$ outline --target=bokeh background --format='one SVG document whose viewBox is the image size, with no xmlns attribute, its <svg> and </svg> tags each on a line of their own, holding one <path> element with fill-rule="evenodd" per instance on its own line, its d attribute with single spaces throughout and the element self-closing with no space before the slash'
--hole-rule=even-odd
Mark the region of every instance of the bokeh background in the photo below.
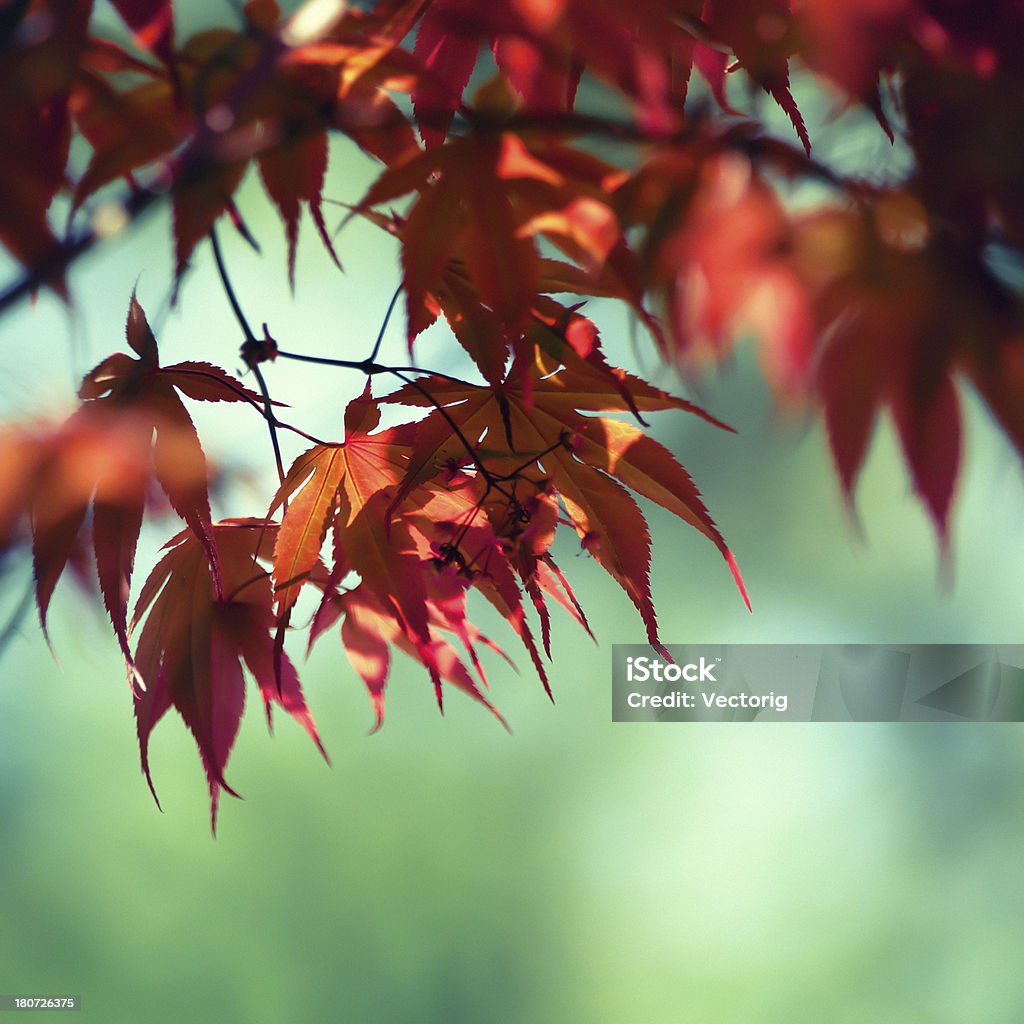
<svg viewBox="0 0 1024 1024">
<path fill-rule="evenodd" d="M 481 708 L 453 694 L 441 718 L 423 672 L 399 658 L 390 683 L 387 724 L 370 737 L 371 708 L 334 635 L 325 637 L 302 671 L 304 686 L 334 764 L 328 769 L 296 725 L 282 718 L 271 741 L 254 693 L 227 775 L 246 800 L 223 799 L 216 840 L 209 833 L 206 789 L 198 757 L 181 721 L 171 715 L 156 729 L 151 760 L 165 813 L 156 810 L 140 771 L 128 686 L 103 614 L 63 582 L 52 609 L 53 658 L 29 614 L 0 654 L 0 993 L 77 993 L 86 1019 L 107 1022 L 509 1021 L 668 1022 L 1018 1022 L 1024 1014 L 1024 906 L 1019 867 L 1024 835 L 1024 727 L 1013 725 L 613 725 L 610 720 L 610 645 L 644 640 L 641 623 L 621 591 L 569 540 L 560 557 L 589 613 L 597 646 L 563 618 L 554 630 L 553 707 L 526 665 L 521 676 L 491 660 L 492 697 L 512 724 L 511 737 Z M 942 570 L 932 529 L 912 495 L 889 424 L 880 425 L 852 515 L 841 499 L 820 423 L 811 415 L 779 413 L 758 374 L 753 346 L 741 345 L 729 371 L 703 377 L 695 396 L 740 431 L 733 437 L 678 414 L 659 414 L 654 429 L 692 471 L 744 569 L 755 611 L 747 614 L 715 549 L 695 533 L 648 505 L 654 540 L 653 580 L 663 637 L 670 642 L 1021 642 L 1024 499 L 1020 465 L 969 390 L 966 465 L 955 508 L 951 565 Z M 3 417 L 68 411 L 80 374 L 122 343 L 124 314 L 134 285 L 156 326 L 164 360 L 205 358 L 235 369 L 240 336 L 203 247 L 175 308 L 169 310 L 170 224 L 162 211 L 75 268 L 70 311 L 46 294 L 1 322 Z M 292 350 L 359 357 L 369 350 L 398 275 L 393 251 L 369 228 L 353 223 L 337 239 L 347 273 L 338 275 L 305 224 L 294 298 L 285 287 L 283 229 L 251 176 L 239 202 L 266 253 L 261 258 L 224 232 L 233 277 L 250 315 Z M 236 480 L 218 496 L 218 515 L 261 514 L 274 478 L 263 422 L 245 410 L 194 409 L 210 453 Z M 856 115 L 832 120 L 829 99 L 801 83 L 820 158 L 898 175 L 903 155 Z M 292 417 L 315 433 L 338 435 L 343 404 L 363 386 L 357 375 L 274 365 L 268 373 L 275 396 L 298 405 Z M 615 309 L 593 306 L 612 358 L 680 389 Z M 343 148 L 335 152 L 326 195 L 346 202 L 358 198 L 372 169 Z M 416 358 L 443 370 L 461 365 L 443 327 L 431 330 Z M 26 594 L 28 567 L 11 563 L 2 582 L 2 623 Z M 139 579 L 173 527 L 144 537 Z M 478 605 L 482 625 L 512 649 L 504 624 Z M 396 360 L 402 352 L 400 320 L 387 337 Z M 186 29 L 204 12 L 186 6 Z"/>
</svg>

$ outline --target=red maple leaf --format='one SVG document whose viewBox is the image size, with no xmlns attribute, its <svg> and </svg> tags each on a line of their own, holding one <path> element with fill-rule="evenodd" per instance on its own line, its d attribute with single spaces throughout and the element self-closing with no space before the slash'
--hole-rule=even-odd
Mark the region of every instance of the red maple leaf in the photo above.
<svg viewBox="0 0 1024 1024">
<path fill-rule="evenodd" d="M 96 430 L 115 431 L 122 437 L 114 451 L 127 450 L 132 460 L 128 468 L 76 456 L 69 442 L 57 442 L 58 474 L 78 479 L 77 496 L 64 505 L 46 498 L 35 522 L 57 522 L 45 531 L 37 525 L 34 540 L 38 601 L 44 622 L 49 596 L 66 563 L 73 536 L 84 520 L 87 503 L 94 498 L 93 537 L 101 592 L 122 649 L 131 665 L 126 632 L 127 602 L 150 472 L 154 476 L 173 508 L 189 526 L 206 551 L 219 588 L 220 572 L 212 533 L 205 458 L 196 430 L 178 392 L 198 401 L 263 403 L 261 398 L 218 367 L 202 362 L 182 362 L 161 368 L 157 344 L 143 310 L 133 292 L 126 325 L 127 342 L 139 358 L 120 353 L 109 356 L 84 377 L 79 394 L 85 403 L 65 428 L 70 438 Z"/>
<path fill-rule="evenodd" d="M 185 531 L 168 542 L 169 550 L 154 568 L 141 591 L 133 617 L 132 631 L 142 622 L 134 658 L 149 686 L 134 699 L 143 770 L 155 798 L 149 763 L 149 739 L 155 725 L 174 706 L 194 736 L 208 780 L 211 798 L 211 824 L 215 831 L 219 795 L 222 790 L 237 796 L 223 775 L 240 724 L 245 700 L 243 663 L 258 685 L 270 726 L 272 705 L 279 704 L 306 730 L 322 754 L 327 758 L 299 685 L 297 673 L 286 654 L 275 652 L 275 622 L 268 571 L 259 567 L 258 558 L 269 552 L 276 526 L 258 519 L 227 520 L 211 527 L 222 577 L 218 586 L 211 574 L 208 553 L 192 532 Z"/>
</svg>

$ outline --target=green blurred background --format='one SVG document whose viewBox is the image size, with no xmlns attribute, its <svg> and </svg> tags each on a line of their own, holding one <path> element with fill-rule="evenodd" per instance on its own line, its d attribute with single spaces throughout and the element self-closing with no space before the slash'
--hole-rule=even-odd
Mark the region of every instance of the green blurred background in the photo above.
<svg viewBox="0 0 1024 1024">
<path fill-rule="evenodd" d="M 57 665 L 29 616 L 0 659 L 0 993 L 79 994 L 85 1019 L 107 1022 L 511 1021 L 671 1022 L 1020 1021 L 1024 1015 L 1024 922 L 1019 865 L 1024 829 L 1024 733 L 1019 725 L 626 726 L 610 724 L 610 645 L 644 640 L 641 623 L 616 585 L 566 541 L 560 560 L 585 603 L 599 646 L 561 618 L 554 634 L 553 707 L 526 665 L 521 677 L 491 659 L 492 697 L 512 724 L 511 737 L 482 709 L 453 694 L 441 719 L 424 673 L 401 659 L 393 669 L 385 728 L 370 738 L 371 707 L 334 634 L 323 639 L 301 675 L 334 765 L 327 769 L 299 728 L 283 718 L 269 740 L 254 693 L 227 775 L 246 801 L 223 800 L 216 840 L 209 835 L 205 785 L 197 754 L 179 718 L 170 715 L 155 732 L 151 762 L 165 813 L 156 810 L 140 772 L 128 686 L 103 614 L 62 583 L 51 614 Z M 696 397 L 740 430 L 736 438 L 674 413 L 658 416 L 654 429 L 692 471 L 743 567 L 755 609 L 747 614 L 716 551 L 694 532 L 648 506 L 654 537 L 653 581 L 663 636 L 668 642 L 1019 642 L 1024 511 L 1020 464 L 968 392 L 967 459 L 955 509 L 952 569 L 944 580 L 931 527 L 912 496 L 889 425 L 880 427 L 857 496 L 858 521 L 845 510 L 818 422 L 777 415 L 747 345 L 729 372 L 703 380 Z M 70 312 L 47 295 L 0 323 L 6 361 L 0 391 L 5 418 L 36 410 L 67 411 L 79 375 L 122 343 L 124 313 L 136 279 L 166 361 L 202 357 L 235 369 L 239 333 L 202 247 L 175 311 L 168 311 L 169 225 L 163 212 L 75 268 Z M 294 299 L 286 292 L 282 228 L 251 175 L 239 203 L 267 252 L 262 259 L 223 233 L 242 303 L 289 349 L 356 356 L 367 353 L 398 275 L 393 252 L 370 228 L 352 224 L 338 239 L 347 274 L 336 273 L 306 223 Z M 261 514 L 274 479 L 263 423 L 244 410 L 195 409 L 210 455 L 243 478 L 218 499 L 218 515 Z M 362 388 L 356 376 L 275 366 L 268 372 L 275 396 L 300 405 L 291 416 L 316 434 L 337 435 L 344 403 Z M 805 94 L 821 157 L 899 169 L 900 154 L 856 118 L 825 123 L 826 98 Z M 594 304 L 610 355 L 678 389 L 616 311 Z M 337 150 L 326 194 L 349 202 L 360 194 L 371 168 Z M 460 365 L 443 328 L 433 328 L 416 356 L 441 370 Z M 5 618 L 22 597 L 28 576 L 11 565 L 0 606 Z M 140 578 L 172 523 L 143 541 Z M 481 624 L 512 650 L 504 624 L 479 607 Z M 400 322 L 387 342 L 400 360 Z"/>
</svg>

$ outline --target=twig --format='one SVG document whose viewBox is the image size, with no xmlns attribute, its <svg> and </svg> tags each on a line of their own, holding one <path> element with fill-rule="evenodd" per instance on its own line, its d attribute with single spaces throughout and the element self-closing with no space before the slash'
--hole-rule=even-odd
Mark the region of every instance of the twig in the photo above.
<svg viewBox="0 0 1024 1024">
<path fill-rule="evenodd" d="M 219 276 L 230 305 L 248 343 L 259 344 L 242 308 L 232 284 L 222 253 L 215 226 L 211 226 L 209 235 Z M 264 402 L 264 417 L 267 423 L 280 484 L 284 482 L 285 474 L 277 429 L 277 422 L 273 412 L 272 402 L 265 379 L 257 364 L 253 364 L 252 369 L 259 386 Z M 284 508 L 287 510 L 287 500 Z"/>
<path fill-rule="evenodd" d="M 376 361 L 384 336 L 397 301 L 403 289 L 403 284 L 399 284 L 392 296 L 388 306 L 374 345 L 368 360 L 371 364 Z"/>
<path fill-rule="evenodd" d="M 474 387 L 471 383 L 460 378 L 420 366 L 408 365 L 395 366 L 378 363 L 371 359 L 349 360 L 309 355 L 285 351 L 278 348 L 276 353 L 279 357 L 290 360 L 337 367 L 338 368 L 358 370 L 369 376 L 385 373 L 394 374 L 399 372 L 429 375 L 469 388 Z"/>
</svg>

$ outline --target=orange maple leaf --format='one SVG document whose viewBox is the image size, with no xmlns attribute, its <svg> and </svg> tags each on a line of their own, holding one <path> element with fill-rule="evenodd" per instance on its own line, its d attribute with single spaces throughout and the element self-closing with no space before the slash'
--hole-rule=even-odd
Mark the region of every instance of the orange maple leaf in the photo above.
<svg viewBox="0 0 1024 1024">
<path fill-rule="evenodd" d="M 649 581 L 650 541 L 645 519 L 625 488 L 629 488 L 661 505 L 706 535 L 722 553 L 749 608 L 749 603 L 735 559 L 711 518 L 692 479 L 670 452 L 630 423 L 603 417 L 584 416 L 580 413 L 680 408 L 718 423 L 693 404 L 670 395 L 620 370 L 614 371 L 631 395 L 631 403 L 595 368 L 584 362 L 570 369 L 538 352 L 532 361 L 516 360 L 503 383 L 492 387 L 479 387 L 438 377 L 425 378 L 418 387 L 404 387 L 384 401 L 416 405 L 430 405 L 423 392 L 444 409 L 435 409 L 419 424 L 409 463 L 409 481 L 428 479 L 444 466 L 468 464 L 465 438 L 475 438 L 473 463 L 499 480 L 514 466 L 517 479 L 529 474 L 537 485 L 545 483 L 557 494 L 583 544 L 621 585 L 641 614 L 652 644 L 659 644 Z"/>
</svg>

